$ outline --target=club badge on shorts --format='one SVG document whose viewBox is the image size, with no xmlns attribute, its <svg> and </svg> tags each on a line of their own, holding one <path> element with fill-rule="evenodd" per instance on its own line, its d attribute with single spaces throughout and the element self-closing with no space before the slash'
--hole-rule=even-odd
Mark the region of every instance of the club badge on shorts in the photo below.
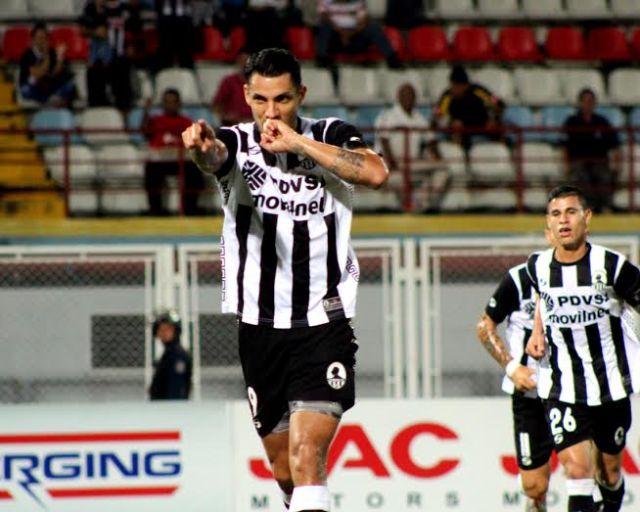
<svg viewBox="0 0 640 512">
<path fill-rule="evenodd" d="M 338 390 L 342 388 L 346 384 L 347 374 L 346 370 L 343 364 L 339 362 L 333 362 L 328 366 L 326 374 L 327 381 L 330 386 L 334 389 Z"/>
</svg>

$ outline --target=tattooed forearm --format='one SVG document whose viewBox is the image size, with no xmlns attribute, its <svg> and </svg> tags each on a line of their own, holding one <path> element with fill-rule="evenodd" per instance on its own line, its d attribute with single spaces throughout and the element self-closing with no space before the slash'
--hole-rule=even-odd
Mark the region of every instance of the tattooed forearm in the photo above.
<svg viewBox="0 0 640 512">
<path fill-rule="evenodd" d="M 489 354 L 504 368 L 511 359 L 509 352 L 504 342 L 500 337 L 497 332 L 489 327 L 488 323 L 483 315 L 483 317 L 477 325 L 477 334 L 480 341 Z"/>
<path fill-rule="evenodd" d="M 329 170 L 351 183 L 360 183 L 361 179 L 361 175 L 365 159 L 365 155 L 356 152 L 343 149 L 340 149 L 333 162 Z"/>
</svg>

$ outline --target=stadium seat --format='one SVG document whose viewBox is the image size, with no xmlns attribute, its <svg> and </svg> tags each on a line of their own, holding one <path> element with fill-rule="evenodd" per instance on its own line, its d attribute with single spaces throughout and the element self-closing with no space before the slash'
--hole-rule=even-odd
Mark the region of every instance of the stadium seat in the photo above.
<svg viewBox="0 0 640 512">
<path fill-rule="evenodd" d="M 631 49 L 633 58 L 636 60 L 640 60 L 640 28 L 633 30 L 630 42 Z"/>
<path fill-rule="evenodd" d="M 477 178 L 495 184 L 503 184 L 512 182 L 515 177 L 511 156 L 508 148 L 504 143 L 496 142 L 484 142 L 477 143 L 472 146 L 469 154 L 472 173 Z"/>
<path fill-rule="evenodd" d="M 438 143 L 438 149 L 443 160 L 449 169 L 454 180 L 460 180 L 465 181 L 468 176 L 465 155 L 464 151 L 459 144 L 447 141 L 442 141 Z"/>
<path fill-rule="evenodd" d="M 626 129 L 626 116 L 622 109 L 616 106 L 608 105 L 600 105 L 596 107 L 596 112 L 606 118 L 612 126 L 619 129 L 618 134 L 622 143 L 626 142 L 628 138 L 628 132 Z"/>
<path fill-rule="evenodd" d="M 325 106 L 318 106 L 312 107 L 309 111 L 310 117 L 317 118 L 326 118 L 335 117 L 344 120 L 348 120 L 348 111 L 346 107 L 342 105 L 327 105 Z"/>
<path fill-rule="evenodd" d="M 521 147 L 520 157 L 522 160 L 524 180 L 528 184 L 540 184 L 541 182 L 557 180 L 562 177 L 562 166 L 561 157 L 557 149 L 548 143 L 542 142 L 524 142 Z"/>
<path fill-rule="evenodd" d="M 83 37 L 78 26 L 60 26 L 52 28 L 51 32 L 51 42 L 54 47 L 63 44 L 65 44 L 67 48 L 65 55 L 66 58 L 71 61 L 86 61 L 89 54 L 89 43 L 87 38 Z"/>
<path fill-rule="evenodd" d="M 194 60 L 199 61 L 203 60 L 210 61 L 233 61 L 241 48 L 245 45 L 246 39 L 244 28 L 238 26 L 230 32 L 228 44 L 227 46 L 220 31 L 214 27 L 204 27 L 202 30 L 202 51 L 194 55 Z"/>
<path fill-rule="evenodd" d="M 3 35 L 2 54 L 5 60 L 12 63 L 16 63 L 19 62 L 23 54 L 31 45 L 31 36 L 30 34 L 31 28 L 27 26 L 11 26 L 6 28 Z"/>
<path fill-rule="evenodd" d="M 552 27 L 548 30 L 545 43 L 545 52 L 548 59 L 559 60 L 581 60 L 587 57 L 585 40 L 580 29 L 575 27 L 568 27 Z"/>
<path fill-rule="evenodd" d="M 359 212 L 397 212 L 401 211 L 402 207 L 399 197 L 394 191 L 386 189 L 375 190 L 362 187 L 356 193 L 352 195 L 352 202 L 354 211 Z"/>
<path fill-rule="evenodd" d="M 208 122 L 212 126 L 217 126 L 219 123 L 213 113 L 211 109 L 205 106 L 201 105 L 187 105 L 182 108 L 182 114 L 190 118 L 194 121 L 201 119 L 203 119 Z"/>
<path fill-rule="evenodd" d="M 381 94 L 380 87 L 380 74 L 378 70 L 373 68 L 365 68 L 345 65 L 340 68 L 339 96 L 342 102 L 349 105 L 354 105 L 380 103 L 380 98 Z"/>
<path fill-rule="evenodd" d="M 566 12 L 568 17 L 583 19 L 589 18 L 590 19 L 609 19 L 611 15 L 607 4 L 607 0 L 566 0 Z"/>
<path fill-rule="evenodd" d="M 362 131 L 365 140 L 368 144 L 373 145 L 375 136 L 373 128 L 375 126 L 375 122 L 377 118 L 384 109 L 384 105 L 363 105 L 355 108 L 354 111 L 353 124 Z"/>
<path fill-rule="evenodd" d="M 409 31 L 407 44 L 408 50 L 408 58 L 413 61 L 418 62 L 425 62 L 443 60 L 449 60 L 451 56 L 446 35 L 443 29 L 438 26 L 421 26 L 413 28 Z"/>
<path fill-rule="evenodd" d="M 566 13 L 563 8 L 562 0 L 522 0 L 522 9 L 526 17 L 533 19 L 543 19 L 556 20 L 566 17 Z"/>
<path fill-rule="evenodd" d="M 602 27 L 592 29 L 589 33 L 587 39 L 587 51 L 590 59 L 596 59 L 606 61 L 624 61 L 631 60 L 631 51 L 623 30 L 617 27 Z"/>
<path fill-rule="evenodd" d="M 71 17 L 76 15 L 74 0 L 28 0 L 29 12 L 36 17 L 40 16 L 49 17 Z"/>
<path fill-rule="evenodd" d="M 509 126 L 524 128 L 534 127 L 536 124 L 533 112 L 531 108 L 525 105 L 508 105 L 503 115 L 503 123 Z M 540 140 L 541 136 L 540 132 L 530 131 L 523 131 L 523 140 L 526 141 Z M 514 142 L 518 140 L 517 134 L 514 132 L 508 134 L 508 138 Z"/>
<path fill-rule="evenodd" d="M 386 8 L 387 0 L 367 0 L 367 9 L 370 16 L 375 19 L 383 19 L 386 13 Z"/>
<path fill-rule="evenodd" d="M 111 144 L 128 142 L 128 138 L 121 113 L 116 109 L 112 107 L 90 107 L 81 112 L 78 117 L 78 124 L 81 129 L 85 130 L 82 136 L 89 144 L 94 145 Z M 102 133 L 97 130 L 104 130 Z"/>
<path fill-rule="evenodd" d="M 515 70 L 514 76 L 519 97 L 522 102 L 533 106 L 537 106 L 551 104 L 556 104 L 563 101 L 561 95 L 560 80 L 556 71 L 542 68 L 520 68 Z"/>
<path fill-rule="evenodd" d="M 148 205 L 144 185 L 144 154 L 137 148 L 129 144 L 121 144 L 117 145 L 105 146 L 96 150 L 96 159 L 98 170 L 103 187 L 102 194 L 102 207 L 106 213 L 121 213 L 138 214 L 147 210 Z"/>
<path fill-rule="evenodd" d="M 487 29 L 483 27 L 477 27 L 467 26 L 458 28 L 454 34 L 453 43 L 453 59 L 461 61 L 486 61 L 494 59 L 493 47 L 490 35 Z"/>
<path fill-rule="evenodd" d="M 477 16 L 472 0 L 435 0 L 434 4 L 433 14 L 439 17 L 446 18 L 473 18 Z"/>
<path fill-rule="evenodd" d="M 627 184 L 630 178 L 631 162 L 631 155 L 633 157 L 633 176 L 636 187 L 640 186 L 640 144 L 633 144 L 631 147 L 632 155 L 630 153 L 629 145 L 623 145 L 621 149 L 622 155 L 622 165 L 620 174 L 618 178 L 621 184 Z M 635 205 L 640 207 L 640 204 Z"/>
<path fill-rule="evenodd" d="M 291 51 L 299 61 L 313 61 L 315 58 L 315 41 L 313 32 L 311 28 L 307 26 L 297 26 L 293 27 L 289 27 L 285 34 L 285 41 Z"/>
<path fill-rule="evenodd" d="M 522 15 L 518 2 L 518 0 L 478 0 L 478 11 L 479 17 L 488 19 L 505 18 L 511 19 L 521 17 Z"/>
<path fill-rule="evenodd" d="M 567 69 L 560 71 L 560 76 L 563 96 L 567 103 L 575 103 L 580 90 L 586 87 L 592 89 L 595 93 L 599 102 L 606 103 L 608 100 L 602 75 L 599 71 L 592 69 Z"/>
<path fill-rule="evenodd" d="M 381 97 L 388 103 L 393 103 L 396 101 L 398 88 L 405 83 L 411 83 L 414 87 L 417 93 L 416 100 L 418 104 L 423 102 L 424 96 L 424 85 L 421 70 L 415 69 L 395 70 L 386 70 L 383 76 L 384 78 Z"/>
<path fill-rule="evenodd" d="M 222 79 L 229 74 L 236 72 L 237 68 L 235 66 L 226 64 L 222 65 L 214 65 L 208 64 L 204 65 L 201 63 L 196 66 L 196 72 L 202 96 L 203 102 L 210 103 L 214 96 Z"/>
<path fill-rule="evenodd" d="M 610 102 L 619 105 L 632 105 L 640 103 L 640 89 L 638 85 L 640 82 L 640 70 L 634 69 L 615 69 L 609 76 L 609 81 L 608 85 L 609 97 Z"/>
<path fill-rule="evenodd" d="M 634 128 L 634 139 L 636 142 L 640 142 L 640 107 L 634 107 L 629 114 L 629 120 L 628 125 Z"/>
<path fill-rule="evenodd" d="M 620 18 L 626 19 L 638 16 L 638 13 L 640 13 L 640 0 L 610 0 L 610 8 L 613 15 Z"/>
<path fill-rule="evenodd" d="M 5 18 L 10 18 L 15 17 L 24 18 L 28 13 L 28 6 L 26 0 L 0 0 L 0 11 Z"/>
<path fill-rule="evenodd" d="M 330 73 L 326 68 L 304 67 L 302 70 L 302 75 L 305 82 L 313 85 L 307 91 L 305 102 L 308 106 L 313 106 L 325 104 L 329 104 L 333 105 L 339 102 Z"/>
<path fill-rule="evenodd" d="M 540 117 L 541 117 L 540 126 L 547 128 L 561 128 L 568 117 L 576 112 L 576 108 L 568 105 L 562 106 L 549 106 L 541 108 Z M 545 132 L 545 140 L 551 143 L 557 143 L 561 140 L 562 136 L 561 130 L 549 130 Z"/>
<path fill-rule="evenodd" d="M 42 108 L 35 113 L 31 119 L 30 126 L 31 130 L 76 130 L 76 123 L 73 114 L 67 109 Z M 34 137 L 37 143 L 42 146 L 58 146 L 64 144 L 64 137 L 62 134 L 50 133 L 36 133 Z M 77 140 L 77 136 L 70 136 L 69 142 L 73 142 Z"/>
<path fill-rule="evenodd" d="M 496 51 L 498 60 L 508 62 L 518 61 L 529 62 L 537 62 L 542 60 L 542 55 L 539 51 L 534 32 L 529 27 L 503 27 L 499 33 Z"/>
<path fill-rule="evenodd" d="M 509 70 L 501 68 L 489 66 L 484 66 L 471 73 L 473 81 L 488 88 L 493 93 L 507 102 L 513 101 L 515 97 L 515 86 L 512 74 Z"/>
<path fill-rule="evenodd" d="M 449 76 L 451 69 L 447 67 L 435 67 L 429 69 L 424 75 L 423 79 L 426 86 L 426 91 L 430 100 L 434 102 L 438 100 L 440 97 L 449 86 Z"/>
<path fill-rule="evenodd" d="M 193 70 L 184 68 L 168 68 L 162 70 L 156 75 L 155 84 L 155 103 L 161 103 L 163 92 L 168 88 L 175 88 L 180 92 L 181 98 L 183 104 L 197 104 L 202 102 L 199 88 L 196 77 Z"/>
<path fill-rule="evenodd" d="M 405 61 L 408 57 L 408 52 L 404 41 L 404 37 L 400 30 L 394 27 L 388 26 L 383 26 L 383 31 L 392 48 L 400 60 Z M 379 56 L 382 58 L 382 55 Z"/>
</svg>

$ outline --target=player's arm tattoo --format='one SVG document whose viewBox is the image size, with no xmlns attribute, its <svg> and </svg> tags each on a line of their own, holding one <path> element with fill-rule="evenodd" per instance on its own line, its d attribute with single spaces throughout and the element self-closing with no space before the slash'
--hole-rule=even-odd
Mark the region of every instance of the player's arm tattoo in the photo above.
<svg viewBox="0 0 640 512">
<path fill-rule="evenodd" d="M 490 320 L 486 314 L 484 314 L 477 325 L 477 334 L 479 339 L 483 346 L 492 357 L 495 360 L 504 368 L 512 358 L 506 345 L 497 332 L 494 327 L 495 324 Z"/>
<path fill-rule="evenodd" d="M 329 170 L 350 183 L 356 184 L 361 182 L 361 174 L 364 167 L 365 155 L 352 151 L 340 148 Z"/>
</svg>

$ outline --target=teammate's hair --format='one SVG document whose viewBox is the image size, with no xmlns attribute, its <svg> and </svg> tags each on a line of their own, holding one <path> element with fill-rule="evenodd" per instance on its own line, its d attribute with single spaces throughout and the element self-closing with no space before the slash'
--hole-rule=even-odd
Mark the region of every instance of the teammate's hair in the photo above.
<svg viewBox="0 0 640 512">
<path fill-rule="evenodd" d="M 577 187 L 570 185 L 561 185 L 556 187 L 549 192 L 548 199 L 548 204 L 555 199 L 573 196 L 577 197 L 583 209 L 588 209 L 589 206 L 582 190 Z"/>
<path fill-rule="evenodd" d="M 292 82 L 297 88 L 302 84 L 300 64 L 297 59 L 287 50 L 278 48 L 267 48 L 251 55 L 248 59 L 244 68 L 244 76 L 247 83 L 254 72 L 266 77 L 276 77 L 288 73 L 290 74 Z"/>
</svg>

